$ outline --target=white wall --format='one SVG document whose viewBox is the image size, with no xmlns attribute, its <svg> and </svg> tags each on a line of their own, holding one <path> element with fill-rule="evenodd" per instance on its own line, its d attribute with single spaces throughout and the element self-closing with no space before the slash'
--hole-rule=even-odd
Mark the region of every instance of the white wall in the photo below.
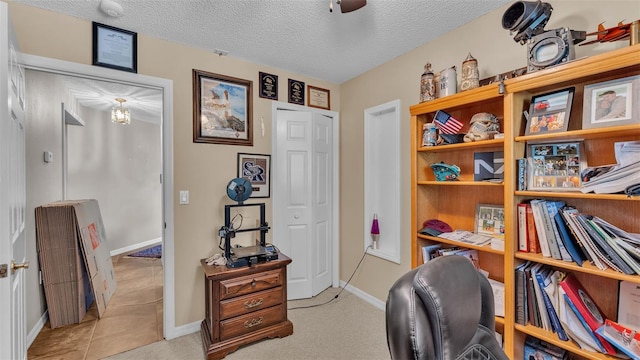
<svg viewBox="0 0 640 360">
<path fill-rule="evenodd" d="M 161 133 L 160 122 L 154 124 L 137 120 L 133 110 L 131 124 L 127 125 L 115 124 L 110 121 L 110 112 L 94 110 L 80 105 L 79 114 L 85 123 L 85 126 L 68 126 L 67 134 L 68 144 L 68 176 L 67 195 L 68 199 L 80 199 L 93 198 L 98 200 L 110 248 L 112 251 L 124 248 L 129 248 L 143 242 L 162 237 L 162 187 L 160 182 L 161 166 Z"/>
</svg>

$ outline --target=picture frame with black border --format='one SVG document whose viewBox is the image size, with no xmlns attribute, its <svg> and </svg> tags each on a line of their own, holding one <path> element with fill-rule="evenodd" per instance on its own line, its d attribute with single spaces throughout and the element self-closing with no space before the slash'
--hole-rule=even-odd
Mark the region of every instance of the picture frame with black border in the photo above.
<svg viewBox="0 0 640 360">
<path fill-rule="evenodd" d="M 549 133 L 562 132 L 566 131 L 568 128 L 575 87 L 570 87 L 563 89 L 538 95 L 532 97 L 529 112 L 529 116 L 525 131 L 525 135 L 536 135 Z"/>
<path fill-rule="evenodd" d="M 330 110 L 330 90 L 317 87 L 309 85 L 307 85 L 307 96 L 308 106 L 321 109 Z"/>
<path fill-rule="evenodd" d="M 130 72 L 137 73 L 137 33 L 111 26 L 95 22 L 92 22 L 92 65 Z"/>
<path fill-rule="evenodd" d="M 278 76 L 276 75 L 263 72 L 259 72 L 259 97 L 272 100 L 278 100 Z"/>
<path fill-rule="evenodd" d="M 252 91 L 252 81 L 193 69 L 193 143 L 202 143 L 253 146 L 252 104 L 253 100 Z"/>
<path fill-rule="evenodd" d="M 584 88 L 583 117 L 582 128 L 587 129 L 625 125 L 640 124 L 640 76 L 633 76 L 624 78 L 586 85 Z"/>
<path fill-rule="evenodd" d="M 574 141 L 576 142 L 528 144 L 527 149 L 527 190 L 538 191 L 548 191 L 571 192 L 579 191 L 582 184 L 580 175 L 587 165 L 586 155 L 584 149 L 584 145 L 582 141 Z"/>
<path fill-rule="evenodd" d="M 504 225 L 505 221 L 504 206 L 491 204 L 477 204 L 476 209 L 474 233 L 480 234 L 497 238 L 504 238 L 505 227 Z"/>
<path fill-rule="evenodd" d="M 238 153 L 237 174 L 238 177 L 247 179 L 251 183 L 252 191 L 250 198 L 270 198 L 270 155 L 262 154 Z"/>
<path fill-rule="evenodd" d="M 298 80 L 288 79 L 288 102 L 291 103 L 304 106 L 305 104 L 305 82 L 299 81 Z"/>
</svg>

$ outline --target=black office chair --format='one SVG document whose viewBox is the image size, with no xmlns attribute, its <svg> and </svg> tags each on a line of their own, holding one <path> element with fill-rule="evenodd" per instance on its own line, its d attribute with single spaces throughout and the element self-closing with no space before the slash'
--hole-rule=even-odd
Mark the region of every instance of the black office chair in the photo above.
<svg viewBox="0 0 640 360">
<path fill-rule="evenodd" d="M 495 319 L 493 293 L 490 285 L 485 276 L 478 272 L 467 258 L 455 255 L 436 258 L 402 276 L 390 289 L 386 305 L 386 328 L 388 345 L 391 357 L 396 360 L 415 359 L 443 360 L 474 359 L 490 359 L 499 360 L 508 359 L 495 337 L 494 329 Z"/>
</svg>

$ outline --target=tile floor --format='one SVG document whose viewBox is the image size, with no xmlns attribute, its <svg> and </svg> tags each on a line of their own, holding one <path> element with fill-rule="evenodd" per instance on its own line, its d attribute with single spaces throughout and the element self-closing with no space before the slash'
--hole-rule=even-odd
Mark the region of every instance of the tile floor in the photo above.
<svg viewBox="0 0 640 360">
<path fill-rule="evenodd" d="M 89 310 L 81 323 L 68 325 L 53 330 L 47 322 L 28 350 L 28 359 L 45 359 L 90 360 L 99 359 L 162 340 L 163 336 L 163 272 L 161 259 L 137 258 L 120 255 L 112 257 L 117 284 L 117 289 L 108 305 L 103 317 L 99 319 L 95 303 Z"/>
</svg>

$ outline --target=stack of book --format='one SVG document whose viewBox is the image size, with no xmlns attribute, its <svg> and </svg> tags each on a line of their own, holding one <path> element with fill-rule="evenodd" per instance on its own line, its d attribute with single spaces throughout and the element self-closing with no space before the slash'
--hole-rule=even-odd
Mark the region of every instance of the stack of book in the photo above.
<svg viewBox="0 0 640 360">
<path fill-rule="evenodd" d="M 526 262 L 516 267 L 516 323 L 524 325 L 529 324 L 556 333 L 559 339 L 563 341 L 573 340 L 583 349 L 610 355 L 616 355 L 619 351 L 617 345 L 608 340 L 607 336 L 611 331 L 605 326 L 623 326 L 607 319 L 596 303 L 592 300 L 586 290 L 573 274 L 554 270 L 546 265 L 530 262 Z"/>
<path fill-rule="evenodd" d="M 522 252 L 542 253 L 543 257 L 549 257 L 563 261 L 574 262 L 581 266 L 586 260 L 603 271 L 609 268 L 628 274 L 640 274 L 640 236 L 625 231 L 598 217 L 579 212 L 576 208 L 567 205 L 562 201 L 534 199 L 527 203 L 518 204 L 518 250 Z"/>
</svg>

